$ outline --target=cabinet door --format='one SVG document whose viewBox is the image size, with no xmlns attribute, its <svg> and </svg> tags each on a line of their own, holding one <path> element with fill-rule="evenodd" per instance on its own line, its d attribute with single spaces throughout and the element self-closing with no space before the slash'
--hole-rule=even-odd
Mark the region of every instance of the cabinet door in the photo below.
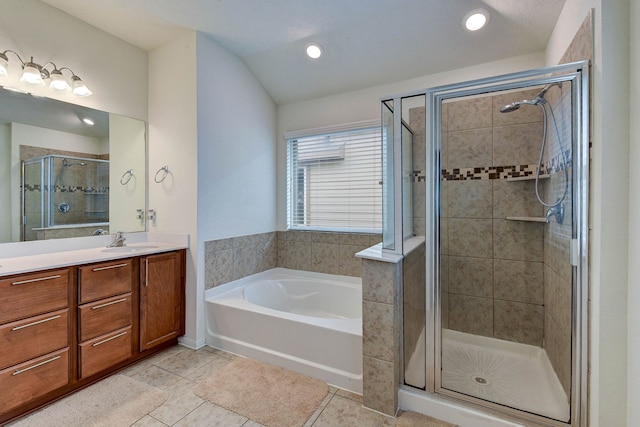
<svg viewBox="0 0 640 427">
<path fill-rule="evenodd" d="M 143 351 L 175 338 L 183 333 L 183 285 L 182 262 L 183 251 L 141 257 L 140 276 L 140 350 Z"/>
</svg>

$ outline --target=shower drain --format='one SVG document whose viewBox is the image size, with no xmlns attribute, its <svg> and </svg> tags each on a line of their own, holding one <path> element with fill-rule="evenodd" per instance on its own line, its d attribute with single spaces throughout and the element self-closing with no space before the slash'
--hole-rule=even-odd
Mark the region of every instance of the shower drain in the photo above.
<svg viewBox="0 0 640 427">
<path fill-rule="evenodd" d="M 481 385 L 486 386 L 491 384 L 491 382 L 487 379 L 483 377 L 479 376 L 473 376 L 472 378 L 473 382 L 479 385 Z"/>
</svg>

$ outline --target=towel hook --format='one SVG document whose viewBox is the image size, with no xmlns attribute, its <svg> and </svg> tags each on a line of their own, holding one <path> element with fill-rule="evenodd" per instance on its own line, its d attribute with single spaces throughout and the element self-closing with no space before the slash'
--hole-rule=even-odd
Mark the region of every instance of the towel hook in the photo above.
<svg viewBox="0 0 640 427">
<path fill-rule="evenodd" d="M 164 165 L 166 166 L 161 167 L 156 173 L 154 177 L 154 181 L 157 183 L 160 183 L 164 181 L 167 176 L 169 172 L 168 166 Z M 164 173 L 162 174 L 159 179 L 158 176 L 162 171 Z"/>
<path fill-rule="evenodd" d="M 128 184 L 131 179 L 134 175 L 134 173 L 133 169 L 128 169 L 130 170 L 125 171 L 120 180 L 121 185 L 125 185 Z"/>
</svg>

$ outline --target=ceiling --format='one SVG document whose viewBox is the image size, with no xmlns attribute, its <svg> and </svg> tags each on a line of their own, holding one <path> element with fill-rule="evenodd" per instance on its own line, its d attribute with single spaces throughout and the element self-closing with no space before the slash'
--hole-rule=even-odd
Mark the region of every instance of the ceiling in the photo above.
<svg viewBox="0 0 640 427">
<path fill-rule="evenodd" d="M 472 65 L 544 50 L 565 1 L 564 0 L 41 0 L 147 51 L 160 47 L 191 30 L 202 32 L 241 58 L 277 104 L 284 104 L 408 79 Z M 466 13 L 481 6 L 492 14 L 487 27 L 476 32 L 468 32 L 462 28 L 462 19 Z M 304 53 L 304 46 L 311 41 L 319 42 L 325 53 L 319 60 L 310 60 Z"/>
</svg>

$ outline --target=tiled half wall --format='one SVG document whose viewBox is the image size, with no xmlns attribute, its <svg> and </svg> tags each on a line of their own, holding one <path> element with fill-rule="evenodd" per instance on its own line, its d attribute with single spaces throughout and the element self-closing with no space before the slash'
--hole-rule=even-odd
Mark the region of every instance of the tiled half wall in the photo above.
<svg viewBox="0 0 640 427">
<path fill-rule="evenodd" d="M 362 271 L 362 261 L 353 255 L 358 252 L 380 242 L 382 236 L 375 234 L 365 234 L 297 231 L 286 231 L 250 235 L 205 242 L 205 285 L 207 289 L 269 269 L 279 267 L 332 274 L 361 277 Z"/>
</svg>

